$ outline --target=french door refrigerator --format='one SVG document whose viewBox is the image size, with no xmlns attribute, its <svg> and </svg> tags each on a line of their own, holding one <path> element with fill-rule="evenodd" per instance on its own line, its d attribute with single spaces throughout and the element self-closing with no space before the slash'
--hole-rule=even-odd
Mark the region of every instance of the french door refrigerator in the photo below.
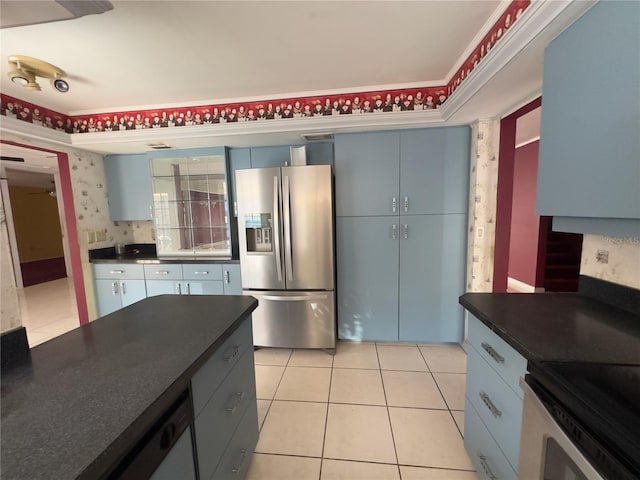
<svg viewBox="0 0 640 480">
<path fill-rule="evenodd" d="M 236 182 L 240 259 L 243 294 L 258 298 L 258 308 L 252 313 L 254 345 L 275 347 L 336 349 L 334 233 L 334 213 L 331 165 L 299 166 L 236 170 Z"/>
</svg>

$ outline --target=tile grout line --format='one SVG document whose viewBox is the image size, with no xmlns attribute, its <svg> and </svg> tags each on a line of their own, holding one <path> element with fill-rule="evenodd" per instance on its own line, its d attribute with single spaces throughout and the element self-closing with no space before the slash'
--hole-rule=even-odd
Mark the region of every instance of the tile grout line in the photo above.
<svg viewBox="0 0 640 480">
<path fill-rule="evenodd" d="M 391 421 L 389 407 L 387 398 L 386 391 L 384 384 L 384 379 L 382 375 L 382 367 L 380 361 L 378 349 L 378 345 L 375 344 L 376 357 L 378 362 L 379 370 L 378 370 L 383 389 L 383 393 L 385 400 L 385 406 L 387 413 L 393 446 L 394 448 L 394 453 L 396 460 L 396 465 L 398 472 L 399 478 L 401 479 L 401 475 L 400 471 L 398 454 L 393 430 L 393 426 Z"/>
<path fill-rule="evenodd" d="M 328 413 L 330 402 L 331 389 L 332 385 L 333 373 L 333 368 L 335 357 L 335 351 L 332 355 L 331 363 L 331 367 L 328 392 L 327 393 L 327 407 L 325 417 L 325 422 L 323 438 L 322 448 L 320 460 L 320 464 L 319 475 L 318 480 L 321 480 L 322 476 L 322 470 L 324 458 L 324 454 L 326 442 L 327 429 L 328 425 Z"/>
</svg>

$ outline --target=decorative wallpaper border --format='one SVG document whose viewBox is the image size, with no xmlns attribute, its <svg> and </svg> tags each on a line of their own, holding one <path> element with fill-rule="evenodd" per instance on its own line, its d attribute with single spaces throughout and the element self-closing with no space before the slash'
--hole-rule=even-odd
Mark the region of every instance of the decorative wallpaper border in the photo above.
<svg viewBox="0 0 640 480">
<path fill-rule="evenodd" d="M 328 95 L 247 102 L 158 109 L 108 112 L 76 116 L 68 116 L 10 96 L 0 93 L 0 114 L 38 125 L 72 134 L 94 132 L 105 132 L 227 123 L 280 120 L 291 118 L 323 117 L 350 114 L 363 114 L 437 109 L 445 102 L 504 36 L 507 30 L 515 23 L 530 4 L 532 0 L 513 0 L 487 34 L 445 86 L 375 91 L 335 95 Z"/>
</svg>

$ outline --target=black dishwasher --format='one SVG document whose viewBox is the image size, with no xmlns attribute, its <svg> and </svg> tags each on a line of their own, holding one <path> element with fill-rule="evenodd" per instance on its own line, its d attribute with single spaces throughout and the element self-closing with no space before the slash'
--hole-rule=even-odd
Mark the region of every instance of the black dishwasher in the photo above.
<svg viewBox="0 0 640 480">
<path fill-rule="evenodd" d="M 107 478 L 111 480 L 136 480 L 149 479 L 171 450 L 182 434 L 193 422 L 193 412 L 191 399 L 188 391 L 184 391 L 179 397 L 156 422 L 123 460 Z"/>
</svg>

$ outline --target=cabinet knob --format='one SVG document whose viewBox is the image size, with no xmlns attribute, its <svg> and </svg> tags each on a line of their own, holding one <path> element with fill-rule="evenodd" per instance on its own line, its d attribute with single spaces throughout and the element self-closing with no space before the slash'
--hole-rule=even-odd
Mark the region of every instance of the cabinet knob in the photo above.
<svg viewBox="0 0 640 480">
<path fill-rule="evenodd" d="M 230 283 L 230 272 L 227 270 L 225 270 L 224 275 L 225 283 L 228 284 Z"/>
<path fill-rule="evenodd" d="M 125 283 L 123 282 L 120 283 L 121 291 L 122 295 L 125 295 L 126 293 L 125 287 Z"/>
<path fill-rule="evenodd" d="M 118 293 L 118 286 L 117 282 L 112 282 L 112 293 L 113 295 L 117 295 Z"/>
</svg>

